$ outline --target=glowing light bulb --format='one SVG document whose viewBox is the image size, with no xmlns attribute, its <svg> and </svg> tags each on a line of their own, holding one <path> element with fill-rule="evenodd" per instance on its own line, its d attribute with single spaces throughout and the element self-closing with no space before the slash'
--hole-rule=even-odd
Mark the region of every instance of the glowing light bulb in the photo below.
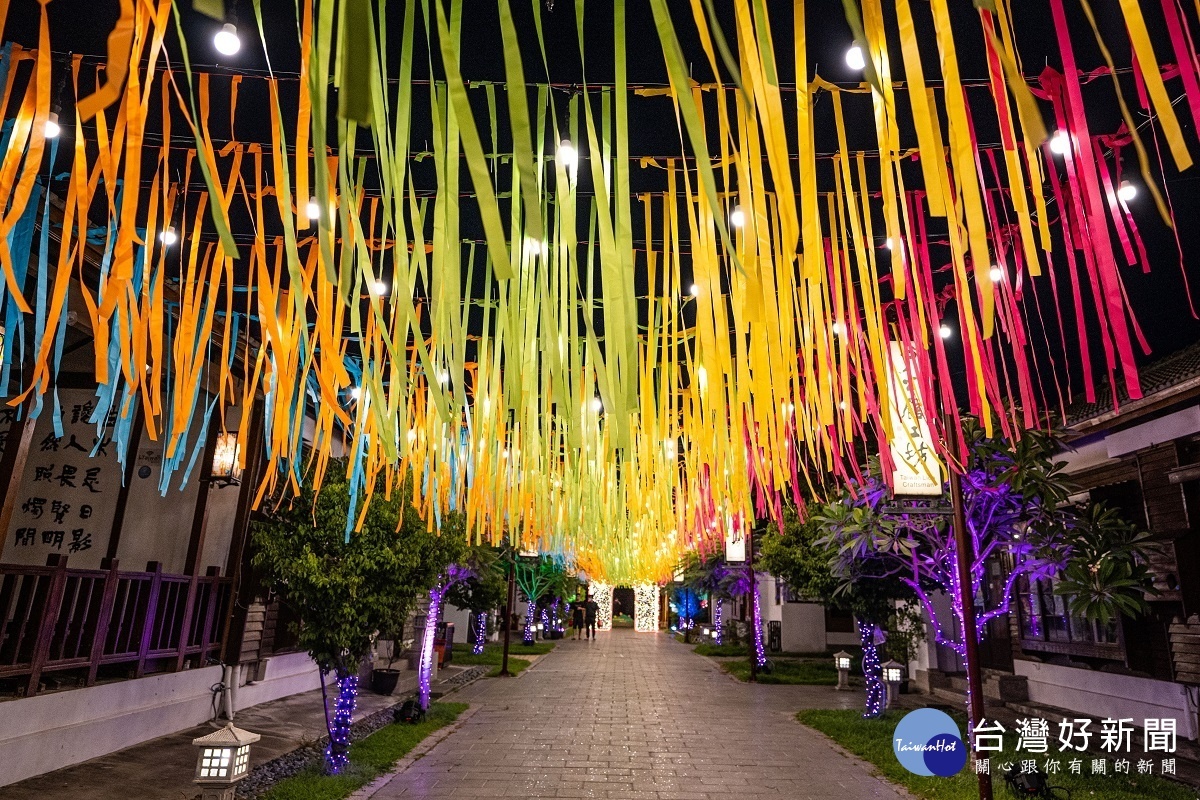
<svg viewBox="0 0 1200 800">
<path fill-rule="evenodd" d="M 1124 179 L 1119 186 L 1117 193 L 1119 198 L 1124 202 L 1128 202 L 1136 198 L 1138 191 L 1137 186 Z"/>
<path fill-rule="evenodd" d="M 1050 151 L 1057 155 L 1064 155 L 1069 152 L 1071 145 L 1071 141 L 1070 134 L 1063 130 L 1059 130 L 1054 133 L 1049 142 Z"/>
<path fill-rule="evenodd" d="M 599 413 L 603 411 L 603 404 L 601 398 L 593 398 L 591 402 L 591 408 L 594 413 Z"/>
<path fill-rule="evenodd" d="M 735 206 L 731 211 L 729 219 L 731 226 L 735 228 L 741 228 L 745 225 L 746 219 L 745 211 L 739 206 Z"/>
<path fill-rule="evenodd" d="M 945 339 L 949 339 L 953 335 L 953 331 L 951 327 L 945 324 L 940 324 L 938 331 L 940 338 Z"/>
<path fill-rule="evenodd" d="M 573 170 L 577 167 L 578 161 L 578 152 L 570 140 L 565 139 L 560 142 L 556 151 L 556 159 L 568 170 Z"/>
<path fill-rule="evenodd" d="M 893 239 L 889 236 L 886 240 L 885 245 L 886 249 L 891 250 L 895 247 L 894 246 Z"/>
<path fill-rule="evenodd" d="M 1005 276 L 1004 271 L 999 266 L 993 265 L 989 271 L 989 277 L 992 282 L 995 283 L 1001 282 Z"/>
<path fill-rule="evenodd" d="M 414 429 L 409 429 L 407 432 L 407 440 L 410 444 L 415 442 L 417 438 L 417 431 Z"/>
<path fill-rule="evenodd" d="M 382 280 L 376 280 L 373 285 L 372 292 L 377 296 L 384 296 L 388 294 L 388 284 Z"/>
<path fill-rule="evenodd" d="M 836 335 L 843 335 L 845 332 L 845 325 L 841 322 L 835 321 L 831 327 L 832 332 Z"/>
<path fill-rule="evenodd" d="M 178 240 L 178 236 L 174 228 L 169 226 L 160 232 L 159 237 L 160 242 L 166 247 L 169 247 L 175 244 Z"/>
<path fill-rule="evenodd" d="M 544 242 L 532 237 L 526 237 L 524 241 L 524 250 L 527 256 L 535 256 L 540 255 L 544 258 L 548 253 L 548 245 Z"/>
<path fill-rule="evenodd" d="M 305 207 L 305 214 L 308 220 L 314 221 L 320 218 L 320 206 L 316 196 L 310 198 Z"/>
<path fill-rule="evenodd" d="M 360 399 L 362 391 L 360 386 L 354 386 L 350 391 L 350 397 L 356 401 Z"/>
<path fill-rule="evenodd" d="M 448 384 L 450 379 L 449 373 L 445 370 L 440 370 L 437 375 L 437 380 L 439 384 L 444 385 Z"/>
<path fill-rule="evenodd" d="M 241 44 L 236 25 L 227 22 L 214 36 L 213 43 L 216 50 L 223 55 L 230 56 L 234 55 L 240 50 Z"/>
<path fill-rule="evenodd" d="M 856 44 L 847 49 L 845 58 L 846 64 L 852 69 L 857 71 L 865 68 L 866 64 L 864 54 L 860 46 Z"/>
<path fill-rule="evenodd" d="M 43 131 L 45 138 L 50 139 L 57 138 L 61 132 L 61 128 L 59 122 L 59 115 L 55 112 L 51 112 L 46 120 Z"/>
<path fill-rule="evenodd" d="M 690 284 L 689 292 L 692 297 L 698 297 L 700 293 L 700 287 L 696 284 Z"/>
</svg>

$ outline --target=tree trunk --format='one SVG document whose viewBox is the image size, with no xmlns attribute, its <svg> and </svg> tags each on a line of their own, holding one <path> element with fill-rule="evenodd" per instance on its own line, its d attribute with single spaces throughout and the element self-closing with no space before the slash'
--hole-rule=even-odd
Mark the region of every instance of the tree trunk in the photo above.
<svg viewBox="0 0 1200 800">
<path fill-rule="evenodd" d="M 863 654 L 862 665 L 866 686 L 865 718 L 875 718 L 882 715 L 886 699 L 886 687 L 882 679 L 881 664 L 875 639 L 879 629 L 876 624 L 863 620 L 858 621 Z"/>
<path fill-rule="evenodd" d="M 534 644 L 534 629 L 535 601 L 528 601 L 523 634 L 523 644 L 528 645 Z"/>
<path fill-rule="evenodd" d="M 328 774 L 339 774 L 349 762 L 350 730 L 354 712 L 356 707 L 358 676 L 351 673 L 346 664 L 340 662 L 336 667 L 338 694 L 332 719 L 327 717 L 329 741 L 325 754 L 326 770 Z"/>
</svg>

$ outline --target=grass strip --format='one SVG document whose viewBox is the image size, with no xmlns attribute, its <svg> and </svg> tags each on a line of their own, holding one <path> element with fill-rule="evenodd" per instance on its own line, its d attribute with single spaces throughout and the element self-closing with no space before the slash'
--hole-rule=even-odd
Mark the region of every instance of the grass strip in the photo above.
<svg viewBox="0 0 1200 800">
<path fill-rule="evenodd" d="M 260 796 L 260 800 L 341 800 L 388 770 L 430 734 L 450 724 L 469 706 L 465 703 L 444 702 L 432 704 L 425 721 L 415 725 L 400 723 L 387 725 L 364 739 L 351 745 L 349 765 L 338 776 L 323 775 L 323 765 L 315 765 L 294 776 L 281 780 Z"/>
<path fill-rule="evenodd" d="M 845 749 L 875 766 L 884 778 L 902 786 L 916 796 L 933 800 L 978 800 L 978 778 L 969 766 L 956 775 L 947 778 L 918 776 L 909 772 L 899 764 L 893 751 L 892 738 L 897 724 L 906 712 L 890 711 L 878 720 L 864 719 L 858 710 L 811 709 L 798 712 L 797 720 L 821 732 Z M 1047 776 L 1051 785 L 1066 788 L 1072 797 L 1090 800 L 1195 800 L 1197 793 L 1178 783 L 1155 775 L 1136 775 L 1137 753 L 1118 755 L 1131 761 L 1133 775 L 1114 774 L 1114 757 L 1107 758 L 1106 775 L 1091 775 L 1091 759 L 1101 755 L 1089 753 L 1035 755 L 1016 752 L 1016 736 L 1006 734 L 1004 750 L 989 757 L 995 796 L 999 798 L 1011 796 L 1003 781 L 998 767 L 1000 763 L 1018 762 L 1024 758 L 1034 758 L 1040 768 L 1044 768 L 1046 758 L 1062 760 L 1061 772 Z M 1069 775 L 1068 764 L 1071 758 L 1082 758 L 1082 775 Z M 954 714 L 960 730 L 965 730 L 965 717 Z M 1154 759 L 1154 768 L 1159 768 L 1159 759 Z"/>
<path fill-rule="evenodd" d="M 462 666 L 485 665 L 494 667 L 486 677 L 495 677 L 499 675 L 503 659 L 503 647 L 499 644 L 487 644 L 483 653 L 477 655 L 472 652 L 472 646 L 468 644 L 454 644 L 452 664 Z M 524 657 L 546 654 L 554 649 L 556 642 L 539 641 L 527 646 L 518 642 L 510 645 L 509 672 L 515 675 L 527 668 L 531 662 Z"/>
<path fill-rule="evenodd" d="M 819 661 L 796 661 L 771 659 L 772 668 L 770 672 L 759 669 L 757 676 L 757 682 L 764 684 L 809 685 L 837 685 L 837 671 L 831 662 Z M 750 662 L 747 657 L 734 661 L 720 662 L 721 669 L 742 681 L 748 681 L 750 673 Z"/>
</svg>

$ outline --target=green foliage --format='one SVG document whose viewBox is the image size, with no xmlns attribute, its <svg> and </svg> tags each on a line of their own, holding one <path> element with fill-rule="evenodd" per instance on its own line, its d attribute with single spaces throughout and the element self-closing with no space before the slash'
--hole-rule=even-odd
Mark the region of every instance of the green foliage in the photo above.
<svg viewBox="0 0 1200 800">
<path fill-rule="evenodd" d="M 549 556 L 540 556 L 536 559 L 518 558 L 516 562 L 515 579 L 517 585 L 527 602 L 535 603 L 543 598 L 562 595 L 565 591 L 569 581 L 575 581 L 567 573 L 563 565 Z"/>
<path fill-rule="evenodd" d="M 414 725 L 400 723 L 386 726 L 350 747 L 350 764 L 340 775 L 326 776 L 316 766 L 297 775 L 278 782 L 263 796 L 261 800 L 341 800 L 389 769 L 431 733 L 453 722 L 468 706 L 464 703 L 435 703 L 431 707 L 424 722 Z"/>
<path fill-rule="evenodd" d="M 1070 614 L 1106 624 L 1121 616 L 1137 617 L 1148 610 L 1145 593 L 1155 593 L 1151 587 L 1148 567 L 1143 557 L 1149 534 L 1137 531 L 1136 527 L 1120 518 L 1115 510 L 1098 503 L 1081 513 L 1073 556 L 1055 582 L 1055 593 L 1066 596 Z"/>
<path fill-rule="evenodd" d="M 447 590 L 445 599 L 456 607 L 468 610 L 477 614 L 486 613 L 506 604 L 507 596 L 507 562 L 502 558 L 498 549 L 485 546 L 472 546 L 465 563 L 471 572 L 470 577 L 455 583 Z"/>
<path fill-rule="evenodd" d="M 461 515 L 444 516 L 441 535 L 429 532 L 415 509 L 403 499 L 412 496 L 408 487 L 399 487 L 386 499 L 381 485 L 369 505 L 361 528 L 345 541 L 345 526 L 350 498 L 343 464 L 333 464 L 318 495 L 307 482 L 298 495 L 284 500 L 266 519 L 253 524 L 254 563 L 286 603 L 297 611 L 300 621 L 297 631 L 299 642 L 325 670 L 350 671 L 368 654 L 375 632 L 393 628 L 419 592 L 429 589 L 447 566 L 465 556 L 465 534 Z"/>
<path fill-rule="evenodd" d="M 797 713 L 798 721 L 823 733 L 842 747 L 872 764 L 885 779 L 903 787 L 916 797 L 931 800 L 978 800 L 978 778 L 969 767 L 950 777 L 924 777 L 908 772 L 894 756 L 892 738 L 896 725 L 907 710 L 893 710 L 876 719 L 866 719 L 856 710 L 809 709 Z M 1065 769 L 1051 777 L 1051 785 L 1064 787 L 1075 797 L 1084 797 L 1088 800 L 1142 800 L 1149 797 L 1158 800 L 1194 800 L 1197 793 L 1185 786 L 1157 776 L 1133 774 L 1112 774 L 1110 765 L 1110 773 L 1103 777 L 1089 775 L 1086 766 L 1082 775 L 1072 775 Z M 1010 731 L 1005 737 L 1004 753 L 1015 753 L 1016 736 Z M 996 798 L 1008 796 L 1000 777 L 993 776 Z M 966 730 L 966 721 L 962 714 L 954 714 L 960 730 Z M 1000 760 L 992 757 L 991 764 L 994 773 Z"/>
</svg>

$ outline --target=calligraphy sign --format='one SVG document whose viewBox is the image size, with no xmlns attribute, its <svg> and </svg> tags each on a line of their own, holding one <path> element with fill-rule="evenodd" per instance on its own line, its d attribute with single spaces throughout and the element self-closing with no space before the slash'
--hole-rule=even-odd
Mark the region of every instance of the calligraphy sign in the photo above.
<svg viewBox="0 0 1200 800">
<path fill-rule="evenodd" d="M 919 383 L 910 375 L 902 344 L 892 341 L 889 351 L 889 411 L 891 434 L 888 442 L 893 468 L 892 488 L 895 495 L 940 496 L 943 492 L 942 466 L 934 448 Z"/>
</svg>

